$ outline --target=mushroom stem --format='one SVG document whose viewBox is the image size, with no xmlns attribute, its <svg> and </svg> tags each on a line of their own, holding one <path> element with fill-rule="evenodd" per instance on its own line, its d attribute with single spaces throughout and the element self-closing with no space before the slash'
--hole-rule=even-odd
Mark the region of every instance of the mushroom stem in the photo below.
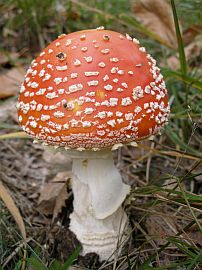
<svg viewBox="0 0 202 270">
<path fill-rule="evenodd" d="M 111 151 L 104 151 L 100 153 L 84 151 L 80 153 L 78 157 L 73 156 L 72 172 L 73 170 L 72 188 L 74 196 L 74 210 L 70 217 L 70 228 L 75 234 L 83 246 L 83 256 L 87 253 L 94 252 L 98 254 L 101 260 L 113 259 L 113 255 L 116 250 L 120 253 L 122 244 L 119 244 L 127 237 L 124 234 L 128 225 L 128 219 L 124 211 L 121 206 L 126 196 L 130 192 L 130 187 L 122 182 L 121 176 L 117 168 L 115 167 Z"/>
</svg>

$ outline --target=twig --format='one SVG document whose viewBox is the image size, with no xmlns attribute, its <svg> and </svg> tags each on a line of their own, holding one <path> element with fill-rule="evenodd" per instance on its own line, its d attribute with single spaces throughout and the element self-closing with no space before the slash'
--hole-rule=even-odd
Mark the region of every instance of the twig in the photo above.
<svg viewBox="0 0 202 270">
<path fill-rule="evenodd" d="M 150 154 L 147 160 L 146 171 L 146 182 L 148 185 L 149 181 L 149 174 L 151 162 L 152 156 L 152 152 L 151 154 L 151 156 Z M 151 153 L 154 148 L 155 144 L 155 142 L 152 142 L 151 145 L 150 149 L 151 147 L 151 150 L 150 151 Z"/>
<path fill-rule="evenodd" d="M 27 238 L 25 243 L 24 239 L 23 242 L 18 245 L 20 246 L 17 246 L 13 252 L 8 256 L 2 266 L 4 268 L 10 261 L 20 250 L 20 249 L 24 247 L 25 249 L 24 250 L 23 261 L 25 261 L 26 257 L 26 248 L 25 248 L 27 244 L 27 243 L 31 241 L 32 238 L 30 237 L 31 238 Z M 23 269 L 22 267 L 21 269 Z"/>
</svg>

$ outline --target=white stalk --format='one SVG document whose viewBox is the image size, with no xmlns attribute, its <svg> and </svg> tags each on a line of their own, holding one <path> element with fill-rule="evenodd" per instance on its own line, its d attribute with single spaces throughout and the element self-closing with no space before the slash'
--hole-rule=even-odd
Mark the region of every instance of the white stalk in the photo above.
<svg viewBox="0 0 202 270">
<path fill-rule="evenodd" d="M 78 240 L 82 243 L 83 249 L 83 255 L 90 252 L 95 252 L 100 256 L 100 260 L 107 260 L 111 255 L 111 259 L 113 259 L 113 253 L 118 250 L 119 254 L 121 250 L 119 243 L 123 241 L 126 236 L 125 234 L 128 224 L 127 216 L 121 206 L 126 196 L 130 192 L 130 187 L 122 182 L 121 176 L 114 164 L 111 151 L 109 152 L 95 152 L 85 151 L 71 156 L 73 157 L 72 172 L 73 170 L 72 188 L 74 196 L 74 210 L 70 217 L 70 228 L 75 234 Z"/>
</svg>

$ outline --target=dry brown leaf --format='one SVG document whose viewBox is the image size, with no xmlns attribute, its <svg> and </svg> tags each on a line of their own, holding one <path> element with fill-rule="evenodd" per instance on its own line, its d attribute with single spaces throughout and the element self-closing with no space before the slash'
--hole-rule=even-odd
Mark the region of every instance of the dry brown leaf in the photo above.
<svg viewBox="0 0 202 270">
<path fill-rule="evenodd" d="M 67 186 L 72 175 L 71 172 L 59 172 L 53 180 L 45 185 L 40 194 L 39 201 L 38 210 L 42 213 L 46 215 L 53 215 L 53 220 L 55 219 L 60 212 L 62 207 L 65 206 L 65 201 L 70 195 L 67 190 Z"/>
<path fill-rule="evenodd" d="M 201 54 L 202 42 L 202 35 L 198 35 L 190 44 L 185 47 L 185 53 L 186 59 L 190 64 L 191 66 L 199 68 L 202 68 L 202 65 L 200 60 L 199 59 L 197 64 L 197 58 L 199 58 Z M 174 70 L 176 70 L 180 68 L 180 63 L 179 58 L 177 55 L 173 55 L 167 59 L 167 63 L 170 68 Z"/>
<path fill-rule="evenodd" d="M 165 40 L 167 44 L 174 48 L 177 48 L 177 43 L 174 24 L 173 19 L 171 7 L 166 0 L 139 0 L 135 2 L 134 7 L 134 11 L 136 16 L 143 24 L 145 26 L 151 31 L 158 35 L 159 36 L 164 40 Z"/>
<path fill-rule="evenodd" d="M 0 197 L 3 201 L 8 209 L 15 220 L 19 228 L 23 238 L 26 240 L 26 232 L 24 223 L 21 215 L 18 208 L 16 206 L 12 198 L 1 182 L 0 183 Z"/>
<path fill-rule="evenodd" d="M 0 135 L 0 140 L 7 139 L 22 138 L 28 138 L 28 135 L 24 132 L 14 132 L 12 133 L 4 134 Z"/>
<path fill-rule="evenodd" d="M 18 123 L 18 120 L 16 106 L 16 100 L 12 99 L 9 99 L 1 103 L 0 116 L 0 123 L 4 123 L 4 122 L 6 123 L 11 117 L 11 119 L 15 121 L 14 122 Z"/>
<path fill-rule="evenodd" d="M 169 236 L 173 236 L 175 235 L 177 231 L 176 226 L 174 222 L 171 218 L 164 216 L 156 215 L 152 215 L 148 217 L 147 216 L 146 225 L 147 231 L 149 235 L 151 235 L 153 239 L 158 245 L 162 245 L 166 243 L 166 238 Z"/>
<path fill-rule="evenodd" d="M 23 67 L 17 67 L 9 70 L 0 74 L 0 99 L 1 99 L 16 95 L 19 91 L 20 84 L 21 84 L 24 79 L 24 77 L 25 71 Z"/>
<path fill-rule="evenodd" d="M 4 65 L 10 62 L 11 61 L 17 61 L 15 60 L 19 57 L 19 53 L 15 52 L 11 52 L 3 51 L 5 52 L 1 52 L 0 55 L 0 65 Z"/>
<path fill-rule="evenodd" d="M 183 39 L 185 46 L 189 45 L 198 35 L 201 35 L 202 31 L 202 25 L 193 25 L 183 31 Z"/>
<path fill-rule="evenodd" d="M 192 241 L 196 244 L 202 246 L 202 236 L 201 232 L 197 226 L 198 225 L 195 225 L 188 229 L 188 232 L 187 230 L 185 234 L 184 235 L 186 239 L 188 235 L 188 239 Z M 199 221 L 202 225 L 202 220 L 200 220 Z"/>
</svg>

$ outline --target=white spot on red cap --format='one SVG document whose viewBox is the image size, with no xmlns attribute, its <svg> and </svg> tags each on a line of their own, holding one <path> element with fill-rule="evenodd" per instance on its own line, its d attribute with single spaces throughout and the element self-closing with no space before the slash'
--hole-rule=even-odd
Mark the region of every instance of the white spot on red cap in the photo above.
<svg viewBox="0 0 202 270">
<path fill-rule="evenodd" d="M 111 107 L 112 105 L 112 107 L 117 105 L 118 103 L 118 98 L 110 98 L 109 101 Z"/>
<path fill-rule="evenodd" d="M 128 40 L 132 40 L 133 39 L 129 36 L 130 35 L 126 33 L 126 37 Z"/>
<path fill-rule="evenodd" d="M 114 78 L 113 81 L 114 83 L 118 83 L 119 79 L 118 81 L 118 78 Z"/>
<path fill-rule="evenodd" d="M 124 97 L 126 98 L 122 98 L 122 100 L 121 105 L 126 106 L 133 104 L 132 103 L 132 101 L 130 97 Z"/>
<path fill-rule="evenodd" d="M 93 108 L 87 108 L 89 107 L 85 108 L 84 113 L 87 114 L 92 114 L 94 110 Z"/>
<path fill-rule="evenodd" d="M 109 76 L 107 75 L 106 74 L 103 78 L 103 81 L 105 81 L 109 80 Z"/>
<path fill-rule="evenodd" d="M 119 59 L 114 57 L 115 58 L 110 58 L 110 62 L 119 62 Z"/>
<path fill-rule="evenodd" d="M 99 75 L 99 72 L 97 71 L 90 71 L 83 73 L 86 74 L 84 75 L 88 77 L 89 76 L 95 76 Z"/>
<path fill-rule="evenodd" d="M 62 78 L 60 77 L 58 77 L 54 79 L 55 84 L 57 85 L 61 83 L 62 82 Z"/>
<path fill-rule="evenodd" d="M 83 89 L 83 85 L 81 84 L 77 84 L 69 86 L 69 90 L 71 93 L 74 92 L 78 91 Z"/>
<path fill-rule="evenodd" d="M 124 74 L 124 70 L 119 70 L 116 72 L 120 75 L 123 75 Z"/>
<path fill-rule="evenodd" d="M 81 50 L 83 52 L 85 52 L 89 49 L 86 47 L 82 47 Z"/>
<path fill-rule="evenodd" d="M 31 120 L 33 121 L 30 121 L 30 126 L 34 128 L 38 127 L 37 126 L 37 122 L 35 120 Z"/>
<path fill-rule="evenodd" d="M 135 44 L 139 44 L 140 43 L 138 39 L 134 38 L 133 37 L 133 41 Z"/>
<path fill-rule="evenodd" d="M 64 66 L 56 66 L 56 70 L 61 71 L 67 70 L 68 68 L 68 66 L 66 65 L 62 65 Z"/>
<path fill-rule="evenodd" d="M 81 41 L 82 40 L 85 40 L 86 39 L 86 35 L 84 34 L 80 36 Z"/>
<path fill-rule="evenodd" d="M 98 31 L 103 30 L 104 30 L 104 26 L 101 26 L 96 28 Z"/>
<path fill-rule="evenodd" d="M 127 83 L 124 82 L 120 84 L 125 88 L 129 88 L 128 87 Z"/>
<path fill-rule="evenodd" d="M 65 42 L 65 46 L 68 46 L 72 44 L 72 40 L 71 39 L 67 39 L 66 44 Z"/>
<path fill-rule="evenodd" d="M 39 85 L 40 84 L 36 82 L 32 82 L 30 86 L 32 88 L 37 88 Z"/>
<path fill-rule="evenodd" d="M 102 112 L 98 112 L 97 117 L 101 119 L 104 119 L 106 116 L 106 112 L 104 111 L 100 111 Z"/>
<path fill-rule="evenodd" d="M 46 81 L 50 79 L 51 77 L 52 76 L 48 73 L 46 73 L 44 79 L 43 77 L 43 81 Z"/>
<path fill-rule="evenodd" d="M 105 85 L 104 88 L 105 90 L 109 91 L 113 89 L 113 86 L 109 84 L 107 85 Z"/>
<path fill-rule="evenodd" d="M 50 49 L 48 50 L 48 54 L 50 54 L 54 51 L 51 49 Z"/>
<path fill-rule="evenodd" d="M 140 47 L 139 50 L 142 52 L 146 52 L 145 48 L 144 47 Z"/>
<path fill-rule="evenodd" d="M 42 114 L 41 117 L 41 121 L 48 121 L 50 119 L 50 115 L 46 115 Z"/>
<path fill-rule="evenodd" d="M 117 73 L 118 69 L 118 67 L 112 67 L 111 71 L 112 75 L 113 73 Z"/>
<path fill-rule="evenodd" d="M 90 56 L 86 57 L 83 58 L 85 59 L 87 63 L 91 63 L 93 60 L 94 59 Z"/>
<path fill-rule="evenodd" d="M 26 89 L 23 84 L 22 84 L 20 88 L 20 93 L 23 93 Z"/>
<path fill-rule="evenodd" d="M 41 111 L 43 107 L 43 105 L 41 104 L 37 104 L 36 111 Z"/>
<path fill-rule="evenodd" d="M 103 62 L 101 62 L 98 64 L 98 66 L 103 68 L 107 65 Z"/>
<path fill-rule="evenodd" d="M 116 121 L 114 119 L 112 120 L 107 121 L 107 124 L 111 126 L 111 127 L 115 127 L 116 123 Z"/>
<path fill-rule="evenodd" d="M 55 111 L 53 115 L 57 118 L 61 118 L 64 117 L 65 114 L 64 113 L 60 111 L 56 111 L 56 113 Z"/>
<path fill-rule="evenodd" d="M 107 54 L 111 51 L 107 48 L 106 49 L 102 49 L 101 52 L 103 54 Z"/>
<path fill-rule="evenodd" d="M 78 73 L 71 73 L 70 77 L 73 79 L 78 77 Z"/>
<path fill-rule="evenodd" d="M 45 74 L 45 69 L 41 69 L 43 70 L 40 70 L 39 75 L 39 77 L 43 77 Z"/>
<path fill-rule="evenodd" d="M 46 98 L 51 99 L 53 99 L 59 96 L 54 92 L 50 92 L 46 94 Z"/>
<path fill-rule="evenodd" d="M 80 66 L 81 65 L 81 61 L 77 59 L 74 61 L 74 65 L 76 66 Z"/>
<path fill-rule="evenodd" d="M 22 121 L 22 115 L 19 115 L 18 120 L 21 124 Z"/>
<path fill-rule="evenodd" d="M 44 59 L 40 61 L 40 65 L 41 63 L 42 65 L 46 63 L 46 59 L 45 61 Z"/>
<path fill-rule="evenodd" d="M 129 121 L 130 120 L 132 120 L 134 116 L 133 113 L 126 113 L 125 115 L 125 119 Z"/>
<path fill-rule="evenodd" d="M 140 99 L 140 98 L 144 97 L 144 92 L 142 88 L 140 87 L 142 86 L 138 86 L 134 88 L 133 91 L 133 99 L 136 100 Z"/>
<path fill-rule="evenodd" d="M 94 80 L 87 82 L 88 86 L 97 86 L 99 82 L 97 80 Z"/>
</svg>

